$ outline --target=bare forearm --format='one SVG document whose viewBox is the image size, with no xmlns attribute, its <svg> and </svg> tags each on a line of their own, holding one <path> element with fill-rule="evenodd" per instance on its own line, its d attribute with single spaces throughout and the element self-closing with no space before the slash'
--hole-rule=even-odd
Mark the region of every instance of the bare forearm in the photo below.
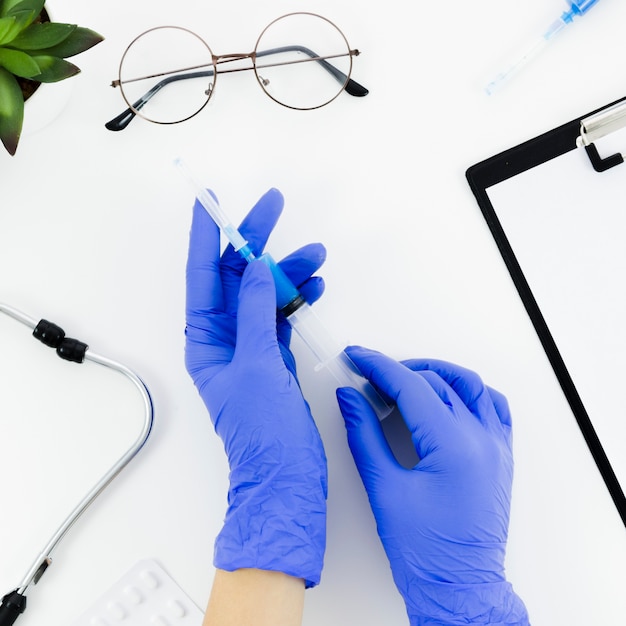
<svg viewBox="0 0 626 626">
<path fill-rule="evenodd" d="M 204 621 L 202 626 L 300 626 L 302 622 L 304 599 L 304 581 L 279 572 L 251 569 L 241 569 L 231 572 L 217 569 L 211 594 Z"/>
</svg>

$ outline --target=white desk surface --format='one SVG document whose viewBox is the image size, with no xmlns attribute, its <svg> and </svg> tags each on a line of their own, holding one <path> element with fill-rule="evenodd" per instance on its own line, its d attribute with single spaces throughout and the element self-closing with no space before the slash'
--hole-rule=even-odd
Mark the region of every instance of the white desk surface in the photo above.
<svg viewBox="0 0 626 626">
<path fill-rule="evenodd" d="M 341 0 L 208 3 L 197 0 L 87 3 L 76 0 L 49 0 L 52 18 L 94 28 L 107 40 L 76 59 L 82 75 L 46 90 L 64 90 L 65 104 L 51 124 L 25 134 L 14 159 L 0 150 L 0 300 L 35 316 L 51 319 L 101 353 L 126 363 L 146 379 L 156 402 L 156 425 L 147 446 L 65 538 L 50 569 L 31 593 L 22 626 L 69 624 L 139 559 L 155 557 L 200 607 L 206 604 L 213 576 L 211 548 L 225 509 L 228 464 L 202 403 L 183 367 L 184 275 L 192 196 L 170 163 L 179 154 L 204 175 L 229 211 L 239 219 L 269 186 L 279 187 L 286 197 L 286 209 L 269 247 L 278 258 L 307 241 L 325 242 L 327 295 L 315 307 L 336 335 L 398 357 L 431 356 L 458 362 L 475 370 L 508 396 L 514 416 L 516 470 L 507 562 L 508 576 L 527 604 L 534 626 L 622 625 L 626 609 L 626 534 L 464 177 L 467 166 L 625 95 L 624 67 L 626 3 L 605 0 L 560 36 L 534 63 L 496 95 L 488 97 L 481 88 L 518 47 L 533 40 L 567 5 L 560 0 L 477 0 L 472 3 L 347 2 Z M 2 492 L 0 591 L 14 589 L 54 529 L 140 430 L 140 414 L 126 382 L 93 367 L 64 364 L 31 339 L 25 326 L 0 318 L 2 453 L 0 457 Z M 221 78 L 210 106 L 186 124 L 162 127 L 137 120 L 123 133 L 108 132 L 102 124 L 123 109 L 120 95 L 109 87 L 125 45 L 147 27 L 169 23 L 192 27 L 219 53 L 252 49 L 259 31 L 276 16 L 295 10 L 312 10 L 334 20 L 361 51 L 352 75 L 371 90 L 364 100 L 342 97 L 326 108 L 310 113 L 287 111 L 264 96 L 251 74 Z M 322 586 L 307 593 L 305 624 L 406 624 L 404 606 L 394 587 L 360 481 L 352 462 L 329 378 L 312 371 L 309 357 L 296 345 L 302 383 L 323 437 L 329 459 L 328 548 Z M 77 389 L 77 399 L 58 400 L 44 379 L 48 371 L 58 385 Z"/>
</svg>

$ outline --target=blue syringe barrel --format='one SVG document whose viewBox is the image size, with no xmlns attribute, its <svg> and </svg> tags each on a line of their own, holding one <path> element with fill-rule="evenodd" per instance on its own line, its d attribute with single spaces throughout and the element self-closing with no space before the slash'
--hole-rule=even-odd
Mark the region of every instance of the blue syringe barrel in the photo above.
<svg viewBox="0 0 626 626">
<path fill-rule="evenodd" d="M 560 19 L 567 24 L 571 23 L 574 17 L 583 15 L 599 1 L 597 0 L 568 0 L 568 4 L 570 5 L 570 10 L 563 13 Z"/>
<path fill-rule="evenodd" d="M 269 253 L 265 253 L 256 258 L 270 268 L 274 281 L 276 289 L 277 309 L 287 317 L 287 318 L 301 306 L 305 304 L 305 300 L 291 281 Z"/>
<path fill-rule="evenodd" d="M 571 6 L 572 10 L 581 15 L 585 13 L 594 5 L 599 1 L 597 0 L 568 0 L 568 2 Z"/>
</svg>

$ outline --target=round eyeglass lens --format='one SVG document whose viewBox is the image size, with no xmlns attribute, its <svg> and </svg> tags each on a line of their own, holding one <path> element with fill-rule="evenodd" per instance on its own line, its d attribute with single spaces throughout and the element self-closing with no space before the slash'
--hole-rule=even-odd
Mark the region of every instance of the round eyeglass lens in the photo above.
<svg viewBox="0 0 626 626">
<path fill-rule="evenodd" d="M 255 73 L 262 88 L 275 101 L 287 107 L 297 109 L 314 109 L 328 104 L 342 92 L 349 79 L 352 63 L 349 45 L 343 33 L 329 20 L 311 13 L 294 13 L 279 18 L 266 27 L 257 42 L 255 49 Z"/>
<path fill-rule="evenodd" d="M 205 42 L 191 31 L 178 27 L 166 26 L 152 29 L 137 37 L 126 50 L 120 65 L 120 86 L 124 99 L 132 110 L 149 121 L 166 124 L 181 122 L 197 114 L 207 103 L 212 93 L 216 77 L 212 52 Z"/>
</svg>

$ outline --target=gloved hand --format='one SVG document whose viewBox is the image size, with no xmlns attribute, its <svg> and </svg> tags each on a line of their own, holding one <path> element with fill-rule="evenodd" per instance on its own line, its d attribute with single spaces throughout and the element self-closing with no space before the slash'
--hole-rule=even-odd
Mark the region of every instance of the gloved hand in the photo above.
<svg viewBox="0 0 626 626">
<path fill-rule="evenodd" d="M 353 389 L 344 388 L 337 391 L 338 401 L 346 423 L 349 446 L 368 495 L 382 543 L 389 559 L 395 583 L 404 598 L 411 626 L 472 624 L 491 625 L 528 625 L 528 616 L 523 603 L 505 580 L 504 562 L 508 528 L 513 469 L 510 414 L 505 396 L 484 385 L 476 373 L 442 361 L 413 360 L 399 363 L 379 353 L 353 346 L 347 353 L 367 379 L 396 403 L 407 425 L 420 460 L 413 469 L 406 469 L 397 462 L 387 443 L 378 419 L 365 399 Z"/>
<path fill-rule="evenodd" d="M 270 270 L 264 263 L 256 261 L 248 265 L 229 244 L 220 260 L 219 230 L 203 208 L 195 202 L 187 267 L 186 346 L 186 366 L 208 409 L 217 433 L 223 441 L 230 468 L 230 484 L 225 522 L 215 544 L 214 565 L 229 572 L 243 567 L 278 571 L 304 579 L 308 587 L 319 583 L 324 555 L 327 483 L 326 459 L 320 437 L 297 381 L 293 356 L 289 350 L 290 327 L 284 319 L 277 321 L 275 288 Z M 295 252 L 281 263 L 281 267 L 310 303 L 323 292 L 323 281 L 310 275 L 324 262 L 325 250 L 320 244 L 311 244 Z M 239 229 L 256 255 L 260 254 L 282 210 L 283 198 L 277 190 L 270 190 L 258 201 Z"/>
</svg>

